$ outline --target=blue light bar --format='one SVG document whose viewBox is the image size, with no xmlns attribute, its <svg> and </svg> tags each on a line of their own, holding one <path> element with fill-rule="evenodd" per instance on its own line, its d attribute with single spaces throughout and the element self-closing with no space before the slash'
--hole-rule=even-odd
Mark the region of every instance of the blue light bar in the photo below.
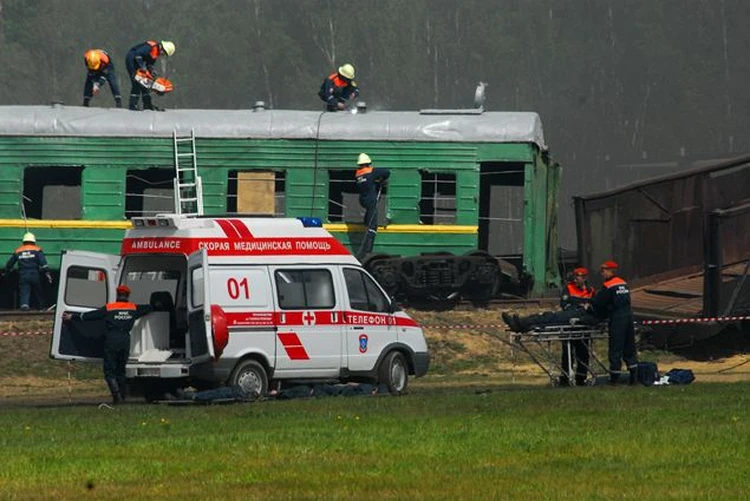
<svg viewBox="0 0 750 501">
<path fill-rule="evenodd" d="M 320 218 L 314 217 L 298 217 L 296 218 L 302 222 L 304 227 L 322 227 L 322 222 Z"/>
</svg>

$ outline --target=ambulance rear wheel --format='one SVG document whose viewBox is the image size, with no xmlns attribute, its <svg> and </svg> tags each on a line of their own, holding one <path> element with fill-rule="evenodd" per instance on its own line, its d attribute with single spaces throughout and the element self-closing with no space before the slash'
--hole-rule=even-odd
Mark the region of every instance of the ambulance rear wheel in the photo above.
<svg viewBox="0 0 750 501">
<path fill-rule="evenodd" d="M 406 390 L 408 383 L 408 365 L 405 357 L 401 352 L 395 351 L 391 351 L 384 359 L 379 367 L 378 376 L 378 380 L 379 384 L 386 384 L 391 394 L 401 394 Z"/>
<path fill-rule="evenodd" d="M 265 396 L 268 390 L 268 376 L 262 364 L 255 360 L 249 359 L 240 362 L 234 370 L 230 379 L 230 384 L 239 386 L 246 394 L 250 395 L 255 394 L 259 397 Z"/>
</svg>

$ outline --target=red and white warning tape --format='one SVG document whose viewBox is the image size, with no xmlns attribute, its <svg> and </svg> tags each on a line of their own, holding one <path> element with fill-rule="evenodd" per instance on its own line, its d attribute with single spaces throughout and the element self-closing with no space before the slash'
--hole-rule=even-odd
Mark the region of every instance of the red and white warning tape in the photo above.
<svg viewBox="0 0 750 501">
<path fill-rule="evenodd" d="M 508 328 L 503 324 L 471 324 L 449 325 L 430 325 L 428 324 L 421 326 L 427 329 L 463 329 L 502 328 Z"/>
<path fill-rule="evenodd" d="M 25 332 L 0 332 L 0 337 L 13 337 L 30 336 L 43 335 L 47 335 L 52 334 L 48 331 L 27 331 Z"/>
<path fill-rule="evenodd" d="M 644 325 L 656 325 L 677 324 L 696 323 L 719 322 L 726 322 L 746 320 L 750 320 L 750 316 L 727 316 L 721 317 L 685 318 L 678 319 L 658 320 L 645 320 L 641 322 Z"/>
</svg>

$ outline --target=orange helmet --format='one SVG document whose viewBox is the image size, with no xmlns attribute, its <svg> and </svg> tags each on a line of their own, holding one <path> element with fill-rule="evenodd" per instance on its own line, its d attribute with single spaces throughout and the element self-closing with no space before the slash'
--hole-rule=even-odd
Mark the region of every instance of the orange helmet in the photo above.
<svg viewBox="0 0 750 501">
<path fill-rule="evenodd" d="M 587 276 L 588 274 L 588 270 L 584 267 L 578 267 L 573 270 L 573 274 L 577 276 Z"/>
<path fill-rule="evenodd" d="M 601 268 L 606 269 L 612 270 L 616 270 L 620 267 L 619 266 L 616 262 L 612 261 L 605 261 L 601 266 Z"/>
<path fill-rule="evenodd" d="M 130 295 L 131 291 L 130 287 L 126 285 L 121 285 L 116 288 L 116 293 L 119 295 Z"/>
<path fill-rule="evenodd" d="M 85 64 L 89 70 L 94 71 L 98 70 L 101 65 L 101 59 L 100 54 L 98 50 L 88 50 L 84 55 Z"/>
</svg>

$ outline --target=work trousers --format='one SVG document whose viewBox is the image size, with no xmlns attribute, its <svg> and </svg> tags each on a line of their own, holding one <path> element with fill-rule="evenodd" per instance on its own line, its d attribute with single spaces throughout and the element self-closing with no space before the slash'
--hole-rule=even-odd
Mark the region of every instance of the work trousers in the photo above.
<svg viewBox="0 0 750 501">
<path fill-rule="evenodd" d="M 592 315 L 587 313 L 580 309 L 574 308 L 570 308 L 566 310 L 556 311 L 549 311 L 520 318 L 525 327 L 531 329 L 538 326 L 543 326 L 561 324 L 569 324 L 573 318 L 579 318 L 581 323 L 587 325 L 596 325 L 597 319 Z"/>
<path fill-rule="evenodd" d="M 138 101 L 141 97 L 143 101 L 143 109 L 153 110 L 153 107 L 150 89 L 143 86 L 135 80 L 136 73 L 139 68 L 135 61 L 135 57 L 129 53 L 126 57 L 126 66 L 131 83 L 131 91 L 129 101 L 129 110 L 137 110 Z"/>
<path fill-rule="evenodd" d="M 631 314 L 617 314 L 615 313 L 610 320 L 609 327 L 609 346 L 608 355 L 610 366 L 610 377 L 613 382 L 617 382 L 623 359 L 629 370 L 637 368 L 637 362 L 633 321 Z"/>
<path fill-rule="evenodd" d="M 119 107 L 121 104 L 121 96 L 119 86 L 114 69 L 102 73 L 88 72 L 87 75 L 84 86 L 84 106 L 88 106 L 88 103 L 93 96 L 93 84 L 99 80 L 103 75 L 109 84 L 112 93 L 115 100 L 115 104 Z"/>
<path fill-rule="evenodd" d="M 357 255 L 359 259 L 363 258 L 372 251 L 377 234 L 378 222 L 378 199 L 373 200 L 360 200 L 361 205 L 365 208 L 365 214 L 363 222 L 365 226 L 366 230 L 360 249 Z"/>
<path fill-rule="evenodd" d="M 103 359 L 103 368 L 105 380 L 109 381 L 112 380 L 116 381 L 121 393 L 124 396 L 126 384 L 126 365 L 128 360 L 130 348 L 130 340 L 128 336 L 127 340 L 111 345 L 113 343 L 105 343 Z"/>
<path fill-rule="evenodd" d="M 39 309 L 44 309 L 45 306 L 43 296 L 43 292 L 40 278 L 38 273 L 28 274 L 21 273 L 19 278 L 20 302 L 20 307 L 26 309 L 30 307 L 31 292 L 33 291 L 37 301 Z"/>
</svg>

